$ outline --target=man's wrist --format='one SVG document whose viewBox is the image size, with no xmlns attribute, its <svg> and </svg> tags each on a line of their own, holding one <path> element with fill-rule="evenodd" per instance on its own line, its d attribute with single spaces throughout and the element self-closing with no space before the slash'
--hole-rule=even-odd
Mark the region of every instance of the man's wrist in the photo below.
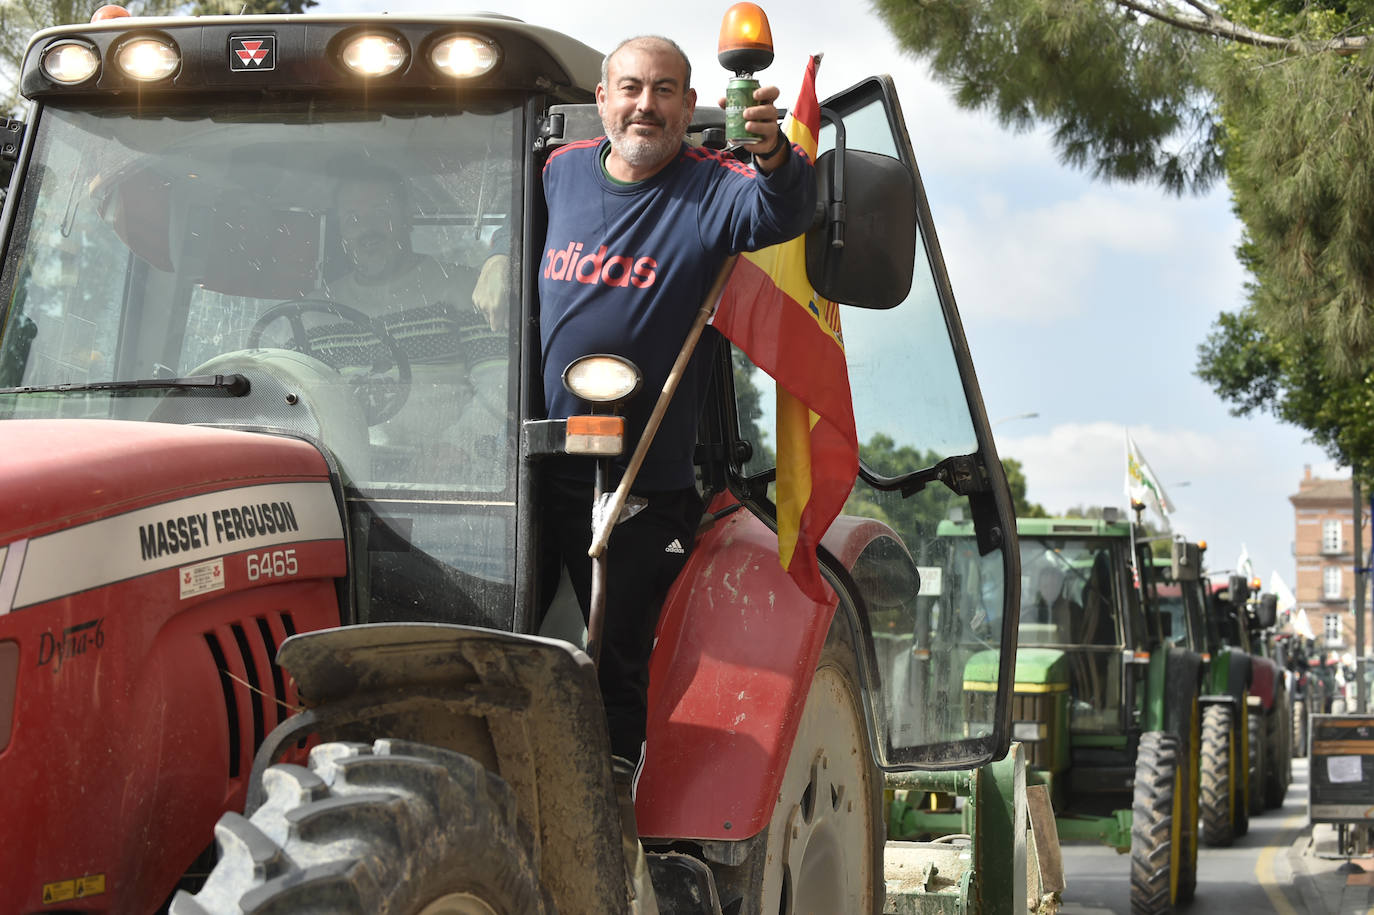
<svg viewBox="0 0 1374 915">
<path fill-rule="evenodd" d="M 779 131 L 777 140 L 774 146 L 766 152 L 756 152 L 752 155 L 756 163 L 761 160 L 765 161 L 771 159 L 783 150 L 789 143 L 788 139 L 785 134 Z"/>
</svg>

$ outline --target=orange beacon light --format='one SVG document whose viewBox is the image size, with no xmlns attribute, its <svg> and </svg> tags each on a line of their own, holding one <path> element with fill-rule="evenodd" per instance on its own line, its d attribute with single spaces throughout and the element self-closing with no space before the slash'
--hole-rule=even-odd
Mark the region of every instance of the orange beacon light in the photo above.
<svg viewBox="0 0 1374 915">
<path fill-rule="evenodd" d="M 752 73 L 765 68 L 772 63 L 774 56 L 771 32 L 766 14 L 762 8 L 752 2 L 739 2 L 728 8 L 723 19 L 718 42 L 718 61 L 724 67 L 738 74 Z"/>
</svg>

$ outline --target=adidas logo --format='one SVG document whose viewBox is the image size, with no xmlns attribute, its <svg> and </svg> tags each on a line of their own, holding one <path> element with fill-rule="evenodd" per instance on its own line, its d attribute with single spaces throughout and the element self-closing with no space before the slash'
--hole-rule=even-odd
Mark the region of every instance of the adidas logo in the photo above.
<svg viewBox="0 0 1374 915">
<path fill-rule="evenodd" d="M 683 554 L 685 551 L 679 539 L 675 538 L 665 549 L 666 554 L 667 553 Z"/>
</svg>

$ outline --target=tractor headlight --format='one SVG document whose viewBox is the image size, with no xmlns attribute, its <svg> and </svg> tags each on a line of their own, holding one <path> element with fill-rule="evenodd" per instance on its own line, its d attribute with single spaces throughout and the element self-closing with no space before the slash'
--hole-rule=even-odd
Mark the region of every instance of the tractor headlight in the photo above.
<svg viewBox="0 0 1374 915">
<path fill-rule="evenodd" d="M 446 76 L 462 79 L 468 79 L 484 75 L 494 69 L 500 58 L 498 47 L 486 39 L 471 34 L 454 34 L 435 42 L 429 53 L 430 60 L 435 69 Z"/>
<path fill-rule="evenodd" d="M 583 357 L 570 364 L 563 375 L 564 386 L 569 392 L 586 401 L 594 403 L 619 404 L 637 392 L 642 382 L 642 377 L 636 366 L 628 360 L 618 356 L 597 354 Z"/>
<path fill-rule="evenodd" d="M 155 38 L 138 38 L 124 44 L 119 48 L 116 57 L 119 68 L 128 76 L 139 81 L 150 82 L 164 79 L 172 75 L 178 69 L 180 60 L 178 51 L 165 41 Z"/>
<path fill-rule="evenodd" d="M 67 85 L 73 85 L 83 82 L 93 76 L 99 68 L 99 59 L 95 49 L 83 43 L 67 41 L 55 44 L 47 49 L 42 58 L 42 70 L 52 80 Z"/>
<path fill-rule="evenodd" d="M 386 76 L 399 70 L 406 64 L 409 56 L 407 47 L 400 39 L 392 35 L 376 33 L 363 33 L 350 38 L 343 46 L 339 54 L 345 66 L 357 74 L 371 78 Z"/>
</svg>

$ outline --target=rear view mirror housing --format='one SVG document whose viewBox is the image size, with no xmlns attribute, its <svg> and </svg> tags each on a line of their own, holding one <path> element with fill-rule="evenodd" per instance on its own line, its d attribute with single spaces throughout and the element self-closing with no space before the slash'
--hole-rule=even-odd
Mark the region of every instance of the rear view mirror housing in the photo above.
<svg viewBox="0 0 1374 915">
<path fill-rule="evenodd" d="M 1255 609 L 1255 619 L 1260 630 L 1272 628 L 1277 622 L 1277 596 L 1271 593 L 1267 593 L 1262 596 Z"/>
<path fill-rule="evenodd" d="M 807 274 L 816 293 L 834 302 L 863 308 L 886 309 L 902 304 L 910 290 L 915 259 L 917 215 L 916 185 L 910 168 L 896 158 L 872 152 L 840 148 L 822 153 L 817 162 L 819 220 L 805 236 Z"/>
<path fill-rule="evenodd" d="M 1176 540 L 1171 543 L 1171 568 L 1172 578 L 1176 581 L 1195 581 L 1201 577 L 1201 551 L 1197 543 Z"/>
</svg>

